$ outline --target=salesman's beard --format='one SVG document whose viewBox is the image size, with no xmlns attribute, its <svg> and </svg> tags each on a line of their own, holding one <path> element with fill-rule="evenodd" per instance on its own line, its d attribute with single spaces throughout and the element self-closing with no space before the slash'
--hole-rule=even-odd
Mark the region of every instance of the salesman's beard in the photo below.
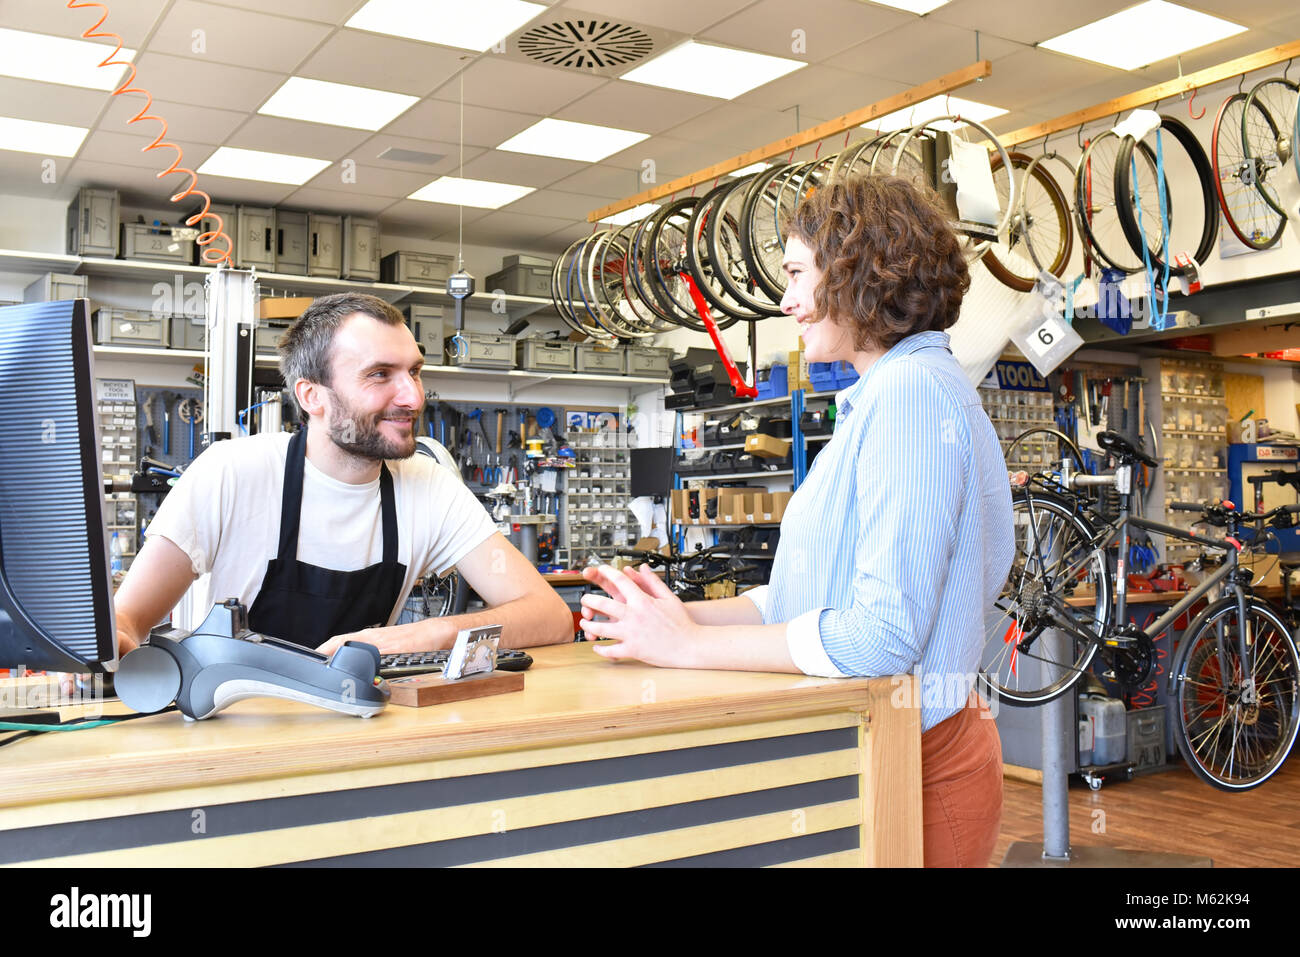
<svg viewBox="0 0 1300 957">
<path fill-rule="evenodd" d="M 359 458 L 372 461 L 403 459 L 411 457 L 417 448 L 414 426 L 415 413 L 398 409 L 391 409 L 379 414 L 361 414 L 349 407 L 336 393 L 332 393 L 334 400 L 334 408 L 328 424 L 328 433 L 336 446 L 344 452 Z M 387 420 L 411 423 L 411 429 L 404 439 L 393 440 L 381 432 L 381 423 Z"/>
</svg>

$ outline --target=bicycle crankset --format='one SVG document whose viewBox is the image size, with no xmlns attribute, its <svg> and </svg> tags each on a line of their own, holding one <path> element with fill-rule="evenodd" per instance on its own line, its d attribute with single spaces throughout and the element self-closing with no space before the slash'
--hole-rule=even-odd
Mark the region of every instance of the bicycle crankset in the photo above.
<svg viewBox="0 0 1300 957">
<path fill-rule="evenodd" d="M 1119 631 L 1129 641 L 1124 645 L 1113 652 L 1113 671 L 1117 680 L 1124 686 L 1135 688 L 1140 687 L 1148 680 L 1154 667 L 1156 652 L 1154 643 L 1150 637 L 1134 624 L 1130 623 Z"/>
</svg>

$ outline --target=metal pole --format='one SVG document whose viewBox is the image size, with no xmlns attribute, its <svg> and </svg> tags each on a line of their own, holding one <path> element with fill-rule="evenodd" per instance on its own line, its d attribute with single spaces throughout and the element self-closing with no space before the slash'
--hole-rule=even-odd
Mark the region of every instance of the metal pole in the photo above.
<svg viewBox="0 0 1300 957">
<path fill-rule="evenodd" d="M 1073 736 L 1078 732 L 1074 725 L 1073 688 L 1065 694 L 1042 707 L 1042 752 L 1043 860 L 1048 861 L 1068 861 L 1070 857 L 1069 833 L 1068 778 L 1073 762 Z M 1053 662 L 1041 662 L 1045 680 L 1051 681 L 1065 672 L 1064 666 L 1054 663 L 1068 661 L 1068 636 L 1056 629 L 1047 629 L 1040 637 L 1043 656 Z"/>
</svg>

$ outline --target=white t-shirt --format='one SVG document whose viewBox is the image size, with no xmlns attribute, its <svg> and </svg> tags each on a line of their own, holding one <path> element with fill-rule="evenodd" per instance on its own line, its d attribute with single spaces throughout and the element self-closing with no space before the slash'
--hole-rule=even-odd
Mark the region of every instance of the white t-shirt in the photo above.
<svg viewBox="0 0 1300 957">
<path fill-rule="evenodd" d="M 278 433 L 220 441 L 204 451 L 166 496 L 145 536 L 162 536 L 185 551 L 198 578 L 192 589 L 194 621 L 178 625 L 196 627 L 214 603 L 234 597 L 251 609 L 271 560 L 277 557 L 285 464 L 290 434 Z M 425 455 L 387 462 L 393 481 L 398 528 L 398 560 L 407 567 L 402 592 L 387 622 L 393 625 L 416 580 L 428 572 L 444 574 L 497 530 L 488 513 L 457 477 Z M 324 474 L 308 459 L 305 463 L 297 559 L 311 565 L 342 571 L 355 571 L 383 561 L 383 539 L 379 479 L 363 485 L 346 484 Z"/>
</svg>

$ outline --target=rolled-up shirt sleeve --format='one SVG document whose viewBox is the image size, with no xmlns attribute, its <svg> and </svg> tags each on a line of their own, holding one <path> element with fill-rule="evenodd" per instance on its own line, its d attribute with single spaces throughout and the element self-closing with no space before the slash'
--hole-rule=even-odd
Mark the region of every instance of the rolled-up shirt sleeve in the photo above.
<svg viewBox="0 0 1300 957">
<path fill-rule="evenodd" d="M 968 443 L 961 440 L 968 427 L 962 407 L 929 370 L 915 365 L 898 364 L 879 371 L 884 377 L 875 407 L 856 411 L 869 416 L 856 459 L 856 490 L 861 502 L 858 514 L 864 516 L 856 534 L 851 602 L 841 607 L 812 609 L 788 621 L 787 642 L 793 661 L 804 673 L 828 676 L 860 675 L 877 676 L 911 673 L 919 662 L 936 620 L 957 535 Z"/>
</svg>

